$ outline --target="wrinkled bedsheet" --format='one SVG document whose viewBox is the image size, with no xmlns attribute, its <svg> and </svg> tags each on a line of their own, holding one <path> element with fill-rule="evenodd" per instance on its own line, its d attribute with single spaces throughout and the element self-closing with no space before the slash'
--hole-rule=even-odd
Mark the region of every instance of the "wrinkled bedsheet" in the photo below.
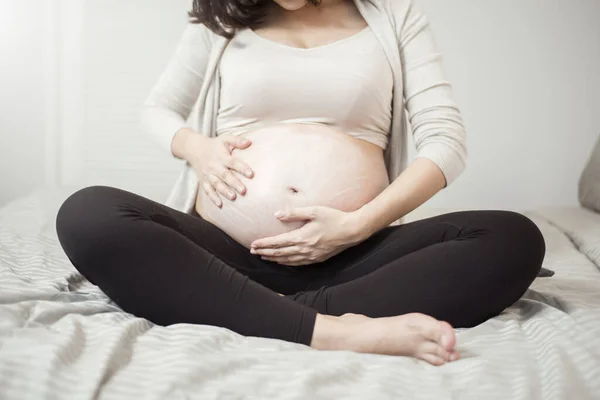
<svg viewBox="0 0 600 400">
<path fill-rule="evenodd" d="M 571 240 L 577 249 L 586 256 L 600 268 L 600 214 L 588 209 L 580 208 L 541 208 L 535 211 L 535 213 L 548 221 L 566 234 Z"/>
<path fill-rule="evenodd" d="M 548 249 L 544 266 L 557 272 L 552 278 L 538 278 L 523 298 L 500 315 L 474 328 L 456 330 L 461 360 L 438 368 L 410 358 L 339 352 L 317 351 L 305 346 L 276 340 L 241 336 L 224 328 L 183 324 L 161 327 L 123 312 L 100 291 L 80 276 L 60 249 L 55 233 L 54 220 L 59 205 L 74 189 L 42 189 L 0 209 L 0 399 L 174 399 L 215 398 L 230 399 L 253 398 L 276 399 L 417 399 L 587 399 L 600 398 L 600 271 L 593 261 L 598 259 L 582 253 L 581 239 L 573 239 L 573 231 L 559 220 L 579 215 L 589 229 L 577 231 L 579 235 L 600 235 L 600 221 L 595 225 L 578 208 L 558 210 L 556 215 L 535 212 L 527 213 L 543 231 Z"/>
</svg>

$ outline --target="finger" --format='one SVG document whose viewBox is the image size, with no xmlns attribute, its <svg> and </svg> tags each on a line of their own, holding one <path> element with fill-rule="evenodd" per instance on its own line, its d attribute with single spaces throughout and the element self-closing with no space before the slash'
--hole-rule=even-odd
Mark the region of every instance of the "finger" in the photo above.
<svg viewBox="0 0 600 400">
<path fill-rule="evenodd" d="M 231 200 L 235 200 L 235 192 L 228 186 L 218 177 L 214 175 L 209 175 L 208 179 L 216 191 Z"/>
<path fill-rule="evenodd" d="M 290 263 L 281 264 L 283 265 L 296 267 L 300 266 L 304 266 L 312 264 L 313 263 L 305 262 L 298 262 L 294 263 L 290 262 Z"/>
<path fill-rule="evenodd" d="M 295 262 L 279 261 L 265 260 L 261 260 L 267 262 L 272 262 L 280 265 L 291 266 L 297 266 L 310 265 L 310 263 L 304 262 Z"/>
<path fill-rule="evenodd" d="M 320 263 L 324 261 L 324 259 L 320 257 L 313 256 L 310 254 L 299 254 L 294 256 L 289 256 L 286 262 L 286 265 L 294 266 L 307 265 L 315 264 Z"/>
<path fill-rule="evenodd" d="M 279 263 L 288 265 L 290 263 L 299 263 L 308 264 L 313 263 L 315 262 L 306 257 L 308 256 L 300 255 L 292 255 L 294 256 L 276 257 L 270 257 L 266 256 L 260 257 L 264 260 L 266 260 Z"/>
<path fill-rule="evenodd" d="M 251 168 L 246 164 L 240 160 L 234 157 L 231 157 L 226 160 L 225 165 L 231 170 L 233 170 L 247 177 L 247 178 L 251 178 L 253 174 L 253 172 Z"/>
<path fill-rule="evenodd" d="M 293 246 L 299 244 L 300 242 L 299 238 L 297 237 L 297 233 L 292 233 L 292 231 L 275 236 L 259 239 L 251 243 L 251 247 L 258 248 L 276 248 L 280 247 Z"/>
<path fill-rule="evenodd" d="M 297 208 L 294 208 L 290 210 L 286 211 L 281 210 L 278 212 L 282 214 L 275 214 L 278 219 L 284 221 L 294 221 L 309 220 L 313 220 L 317 218 L 318 212 L 318 207 L 301 207 Z"/>
<path fill-rule="evenodd" d="M 246 148 L 252 143 L 249 139 L 238 136 L 230 136 L 224 139 L 225 143 L 226 142 L 230 145 L 235 148 L 242 149 Z"/>
<path fill-rule="evenodd" d="M 230 193 L 236 194 L 232 191 L 233 187 L 241 193 L 243 192 L 245 188 L 239 180 L 233 173 L 231 169 L 224 165 L 222 165 L 217 176 L 222 181 L 225 186 L 224 190 L 228 191 L 225 193 L 232 201 L 235 197 L 231 197 Z M 225 163 L 229 161 L 226 160 Z"/>
<path fill-rule="evenodd" d="M 232 144 L 230 143 L 230 139 L 228 138 L 223 138 L 222 142 L 221 142 L 225 151 L 230 156 L 234 148 Z"/>
<path fill-rule="evenodd" d="M 236 161 L 235 158 L 231 158 L 226 161 L 226 166 L 229 170 L 229 174 L 226 175 L 225 180 L 230 187 L 235 188 L 242 195 L 246 189 L 241 180 L 233 172 L 241 173 L 247 177 L 251 177 L 252 171 L 244 164 L 240 161 Z"/>
<path fill-rule="evenodd" d="M 214 189 L 210 184 L 209 182 L 204 182 L 202 186 L 205 192 L 214 204 L 218 207 L 222 207 L 222 201 Z"/>
<path fill-rule="evenodd" d="M 315 263 L 315 261 L 307 260 L 306 259 L 297 261 L 293 261 L 281 259 L 271 259 L 273 260 L 268 260 L 268 261 L 283 265 L 287 265 L 291 267 L 299 267 L 303 265 L 311 265 Z"/>
<path fill-rule="evenodd" d="M 225 182 L 229 188 L 231 188 L 235 189 L 238 193 L 243 195 L 245 193 L 246 187 L 241 183 L 239 179 L 236 178 L 233 174 L 229 174 L 225 179 Z"/>
<path fill-rule="evenodd" d="M 300 254 L 302 254 L 303 249 L 297 246 L 287 246 L 289 247 L 275 248 L 265 248 L 251 249 L 251 253 L 266 256 L 273 257 L 279 257 L 286 256 L 284 257 Z"/>
</svg>

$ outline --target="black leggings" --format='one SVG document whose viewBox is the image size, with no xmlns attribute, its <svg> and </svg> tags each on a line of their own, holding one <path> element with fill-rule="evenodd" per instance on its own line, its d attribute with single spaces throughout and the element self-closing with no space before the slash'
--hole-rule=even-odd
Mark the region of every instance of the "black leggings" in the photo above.
<svg viewBox="0 0 600 400">
<path fill-rule="evenodd" d="M 521 214 L 509 211 L 467 211 L 450 213 L 402 225 L 385 227 L 364 241 L 320 263 L 293 267 L 262 260 L 218 228 L 197 215 L 183 213 L 133 193 L 110 187 L 94 186 L 77 191 L 64 202 L 57 215 L 56 228 L 61 245 L 75 267 L 125 311 L 159 324 L 192 323 L 224 327 L 244 335 L 274 338 L 310 345 L 317 313 L 338 316 L 349 312 L 375 317 L 391 316 L 419 312 L 447 321 L 455 327 L 472 327 L 497 315 L 520 298 L 536 277 L 545 255 L 545 244 L 542 234 L 533 222 Z"/>
</svg>

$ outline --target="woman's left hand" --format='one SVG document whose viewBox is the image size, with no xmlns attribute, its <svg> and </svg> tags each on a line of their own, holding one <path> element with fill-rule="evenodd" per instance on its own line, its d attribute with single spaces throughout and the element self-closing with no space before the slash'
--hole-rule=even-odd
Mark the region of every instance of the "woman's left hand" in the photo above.
<svg viewBox="0 0 600 400">
<path fill-rule="evenodd" d="M 297 229 L 276 236 L 258 239 L 251 243 L 251 253 L 261 255 L 263 259 L 291 266 L 306 265 L 323 261 L 362 241 L 362 237 L 354 215 L 334 208 L 323 206 L 312 206 L 292 209 L 288 211 L 283 211 L 283 217 L 276 217 L 281 221 L 307 221 L 304 225 Z"/>
</svg>

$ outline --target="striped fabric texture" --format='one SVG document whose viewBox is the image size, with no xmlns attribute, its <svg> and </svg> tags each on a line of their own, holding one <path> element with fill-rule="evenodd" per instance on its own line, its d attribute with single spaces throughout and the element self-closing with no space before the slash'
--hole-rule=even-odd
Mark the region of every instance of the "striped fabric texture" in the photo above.
<svg viewBox="0 0 600 400">
<path fill-rule="evenodd" d="M 123 312 L 100 291 L 80 276 L 62 252 L 55 234 L 54 219 L 61 202 L 75 189 L 40 190 L 0 209 L 0 399 L 355 399 L 545 399 L 600 399 L 600 273 L 597 255 L 584 254 L 590 249 L 582 242 L 598 244 L 600 223 L 578 209 L 555 210 L 555 214 L 540 212 L 526 213 L 538 224 L 546 239 L 548 250 L 544 266 L 557 272 L 552 278 L 538 278 L 523 298 L 500 315 L 474 328 L 457 330 L 458 348 L 463 358 L 439 368 L 410 358 L 315 350 L 305 346 L 276 340 L 242 336 L 223 328 L 184 324 L 161 327 Z M 580 232 L 577 226 L 564 227 L 564 220 L 573 220 L 574 216 L 585 222 Z"/>
</svg>

